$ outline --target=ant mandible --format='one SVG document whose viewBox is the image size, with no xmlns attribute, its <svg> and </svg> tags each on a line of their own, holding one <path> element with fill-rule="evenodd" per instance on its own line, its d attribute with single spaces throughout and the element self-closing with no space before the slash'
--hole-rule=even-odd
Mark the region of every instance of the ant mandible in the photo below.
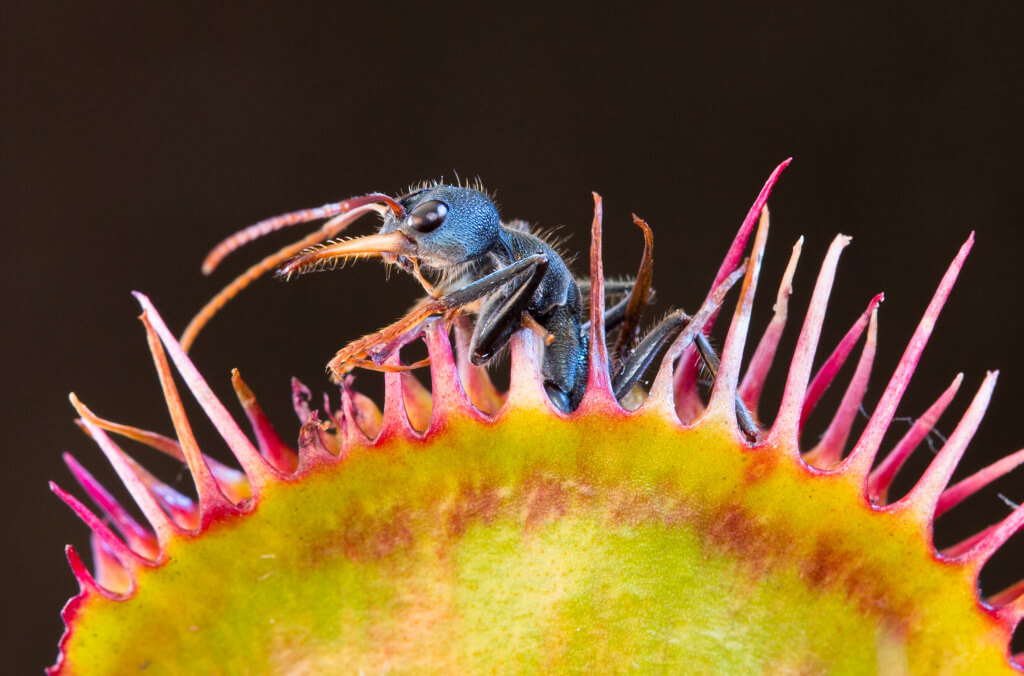
<svg viewBox="0 0 1024 676">
<path fill-rule="evenodd" d="M 331 267 L 346 259 L 377 256 L 415 276 L 429 295 L 401 320 L 342 349 L 327 366 L 337 380 L 356 367 L 384 370 L 416 368 L 428 362 L 396 367 L 382 363 L 425 319 L 439 315 L 450 321 L 458 314 L 471 312 L 477 315 L 469 345 L 472 364 L 485 365 L 509 342 L 513 332 L 526 325 L 545 338 L 541 370 L 547 394 L 555 407 L 567 414 L 580 404 L 586 384 L 589 322 L 583 322 L 584 308 L 580 285 L 554 247 L 517 221 L 503 224 L 493 201 L 481 189 L 438 183 L 422 186 L 396 199 L 378 193 L 274 217 L 237 232 L 212 250 L 202 267 L 208 275 L 225 256 L 246 243 L 287 226 L 327 218 L 319 230 L 259 262 L 225 288 L 200 311 L 183 334 L 182 345 L 187 351 L 203 326 L 231 298 L 260 275 L 274 268 L 283 278 Z M 633 389 L 658 352 L 685 327 L 691 318 L 681 309 L 670 313 L 638 342 L 640 321 L 651 294 L 653 233 L 644 221 L 634 216 L 646 239 L 643 261 L 636 280 L 608 285 L 608 292 L 628 295 L 605 312 L 606 332 L 619 328 L 612 382 L 615 397 L 621 400 Z M 379 213 L 384 223 L 377 234 L 346 240 L 332 239 L 353 221 L 370 212 Z M 717 375 L 719 360 L 704 334 L 698 332 L 695 344 L 712 378 Z M 759 428 L 741 400 L 737 399 L 737 416 L 742 431 L 752 442 L 758 438 Z M 432 285 L 421 272 L 421 268 L 440 273 L 440 280 Z"/>
</svg>

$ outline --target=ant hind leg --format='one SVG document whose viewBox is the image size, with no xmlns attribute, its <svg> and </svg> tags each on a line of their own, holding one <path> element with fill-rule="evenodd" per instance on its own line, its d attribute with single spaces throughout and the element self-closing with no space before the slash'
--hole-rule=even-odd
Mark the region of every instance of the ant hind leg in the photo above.
<svg viewBox="0 0 1024 676">
<path fill-rule="evenodd" d="M 655 326 L 632 351 L 626 355 L 612 379 L 613 389 L 616 398 L 622 400 L 636 384 L 650 365 L 657 353 L 683 330 L 692 318 L 682 310 L 675 310 Z M 757 442 L 761 430 L 744 403 L 737 394 L 736 401 L 736 416 L 741 432 L 750 442 Z M 698 333 L 693 341 L 713 380 L 717 377 L 720 361 L 709 341 L 703 333 Z"/>
</svg>

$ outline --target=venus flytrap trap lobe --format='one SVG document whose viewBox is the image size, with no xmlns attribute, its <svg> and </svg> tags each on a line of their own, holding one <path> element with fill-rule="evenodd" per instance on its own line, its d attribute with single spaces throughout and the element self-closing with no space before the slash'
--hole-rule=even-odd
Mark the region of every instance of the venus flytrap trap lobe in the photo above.
<svg viewBox="0 0 1024 676">
<path fill-rule="evenodd" d="M 406 372 L 387 371 L 383 412 L 341 379 L 340 409 L 311 410 L 309 392 L 297 383 L 293 397 L 302 425 L 294 451 L 274 430 L 236 371 L 231 378 L 257 441 L 254 446 L 215 397 L 146 297 L 137 295 L 178 441 L 99 418 L 72 396 L 84 429 L 96 440 L 150 524 L 138 524 L 76 460 L 66 455 L 72 473 L 106 518 L 53 487 L 93 531 L 93 574 L 70 545 L 66 553 L 81 590 L 62 611 L 67 627 L 54 673 L 116 673 L 143 668 L 156 673 L 333 673 L 344 670 L 514 671 L 668 669 L 713 673 L 801 672 L 970 673 L 1016 672 L 1008 643 L 1024 612 L 1024 582 L 981 599 L 977 576 L 988 559 L 1024 523 L 1024 508 L 941 553 L 930 542 L 933 519 L 1022 462 L 1023 450 L 947 488 L 948 482 L 983 414 L 996 379 L 989 373 L 962 419 L 915 487 L 898 502 L 885 501 L 892 479 L 956 392 L 961 376 L 872 472 L 875 455 L 972 241 L 955 257 L 852 453 L 842 455 L 866 388 L 876 346 L 880 296 L 874 297 L 813 378 L 812 367 L 832 281 L 847 237 L 837 237 L 825 258 L 788 372 L 780 410 L 757 444 L 749 444 L 737 424 L 736 392 L 754 412 L 784 326 L 798 244 L 779 288 L 775 312 L 740 384 L 741 360 L 768 227 L 765 204 L 780 165 L 749 212 L 703 304 L 668 348 L 647 396 L 635 411 L 623 410 L 613 394 L 605 340 L 600 201 L 592 225 L 589 349 L 585 393 L 571 414 L 550 404 L 541 375 L 543 347 L 526 328 L 512 336 L 510 390 L 500 394 L 468 356 L 468 320 L 454 317 L 455 353 L 444 317 L 429 319 L 402 340 L 425 339 L 430 361 L 430 393 Z M 726 293 L 742 274 L 739 297 L 707 406 L 697 390 L 694 338 L 712 324 Z M 186 462 L 196 484 L 198 505 L 149 475 L 112 440 L 108 432 L 147 444 Z M 171 362 L 238 460 L 242 472 L 212 462 L 194 443 L 170 369 Z M 802 423 L 867 330 L 853 376 L 821 441 L 800 453 Z M 737 269 L 756 225 L 753 248 L 745 268 Z M 397 348 L 385 359 L 388 368 L 401 365 Z"/>
</svg>

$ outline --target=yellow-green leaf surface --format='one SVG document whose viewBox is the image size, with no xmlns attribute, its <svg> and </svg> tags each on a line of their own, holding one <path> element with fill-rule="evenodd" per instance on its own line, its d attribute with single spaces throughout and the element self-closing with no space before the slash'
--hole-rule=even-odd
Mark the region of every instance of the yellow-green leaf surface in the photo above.
<svg viewBox="0 0 1024 676">
<path fill-rule="evenodd" d="M 68 673 L 353 673 L 361 671 L 513 672 L 667 670 L 711 673 L 990 673 L 1007 668 L 1007 631 L 979 609 L 972 577 L 958 566 L 937 561 L 929 542 L 912 522 L 866 507 L 854 487 L 842 478 L 815 477 L 771 448 L 746 450 L 713 424 L 685 431 L 654 414 L 562 420 L 543 413 L 520 410 L 493 424 L 459 419 L 428 442 L 393 441 L 355 451 L 350 457 L 293 481 L 271 485 L 254 513 L 221 521 L 200 537 L 177 540 L 168 548 L 168 562 L 139 576 L 137 595 L 126 603 L 92 596 L 81 607 L 65 653 Z"/>
</svg>

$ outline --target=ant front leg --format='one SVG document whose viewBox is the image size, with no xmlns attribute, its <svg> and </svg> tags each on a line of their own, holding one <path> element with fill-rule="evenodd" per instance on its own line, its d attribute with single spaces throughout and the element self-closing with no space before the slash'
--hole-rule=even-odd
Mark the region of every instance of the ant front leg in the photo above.
<svg viewBox="0 0 1024 676">
<path fill-rule="evenodd" d="M 676 310 L 656 325 L 632 351 L 625 357 L 613 379 L 613 390 L 617 399 L 621 400 L 636 384 L 658 352 L 681 332 L 690 321 L 690 316 L 682 310 Z M 755 442 L 759 439 L 760 429 L 742 400 L 736 395 L 736 409 L 737 421 L 742 432 L 749 441 Z M 693 341 L 713 380 L 717 377 L 720 362 L 706 336 L 699 332 Z"/>
<path fill-rule="evenodd" d="M 340 380 L 347 373 L 358 366 L 375 370 L 390 370 L 382 365 L 383 361 L 411 336 L 426 319 L 436 316 L 451 316 L 467 305 L 502 288 L 523 275 L 529 274 L 538 281 L 544 274 L 537 276 L 536 271 L 538 267 L 546 270 L 547 258 L 544 254 L 536 254 L 488 275 L 462 288 L 436 299 L 426 299 L 398 321 L 382 330 L 354 341 L 338 352 L 328 365 L 328 369 L 336 380 Z M 425 360 L 409 366 L 414 368 L 430 362 Z M 474 341 L 480 326 L 479 321 L 474 334 Z M 531 286 L 528 281 L 523 287 Z"/>
</svg>

